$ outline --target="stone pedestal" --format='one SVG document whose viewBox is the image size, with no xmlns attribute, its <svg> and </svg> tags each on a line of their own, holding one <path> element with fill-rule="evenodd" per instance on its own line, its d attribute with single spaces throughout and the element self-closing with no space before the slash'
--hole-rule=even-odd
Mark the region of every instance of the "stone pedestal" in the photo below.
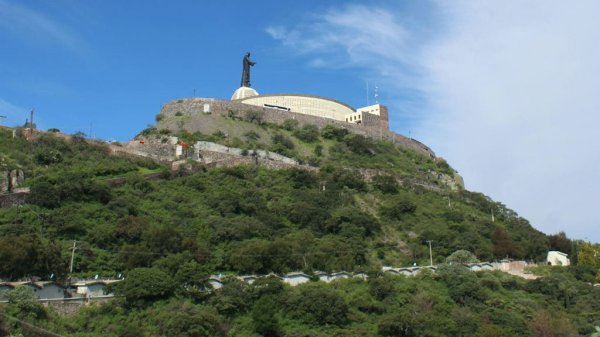
<svg viewBox="0 0 600 337">
<path fill-rule="evenodd" d="M 234 100 L 238 100 L 255 96 L 259 96 L 258 95 L 257 91 L 252 88 L 248 87 L 239 87 L 234 93 L 231 98 L 232 102 Z"/>
</svg>

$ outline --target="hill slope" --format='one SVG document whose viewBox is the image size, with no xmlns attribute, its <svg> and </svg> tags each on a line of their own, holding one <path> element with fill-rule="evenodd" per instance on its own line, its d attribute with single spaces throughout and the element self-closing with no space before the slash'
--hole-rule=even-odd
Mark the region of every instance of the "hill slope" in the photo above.
<svg viewBox="0 0 600 337">
<path fill-rule="evenodd" d="M 591 331 L 593 321 L 598 321 L 598 291 L 579 282 L 569 272 L 554 278 L 526 283 L 498 273 L 465 273 L 460 268 L 412 279 L 376 277 L 382 265 L 428 264 L 429 256 L 425 240 L 433 240 L 434 261 L 441 262 L 455 250 L 470 250 L 482 261 L 507 257 L 542 260 L 552 241 L 511 210 L 481 194 L 449 188 L 439 177 L 453 175 L 452 169 L 444 162 L 380 140 L 349 134 L 342 129 L 268 125 L 251 123 L 265 132 L 261 136 L 233 139 L 217 132 L 210 134 L 178 132 L 179 137 L 191 142 L 202 138 L 246 148 L 265 148 L 319 165 L 318 173 L 301 169 L 271 170 L 255 165 L 168 174 L 167 169 L 150 161 L 108 156 L 107 146 L 45 135 L 31 141 L 11 138 L 8 132 L 0 132 L 3 169 L 23 168 L 31 193 L 28 206 L 0 209 L 0 277 L 7 279 L 35 275 L 44 277 L 52 273 L 65 278 L 72 240 L 78 240 L 73 275 L 115 276 L 124 272 L 128 280 L 150 282 L 141 288 L 155 288 L 155 293 L 124 286 L 125 302 L 116 302 L 104 308 L 85 310 L 71 323 L 56 317 L 29 319 L 75 336 L 160 336 L 219 336 L 365 336 L 428 335 L 533 335 L 536 328 L 547 323 L 569 333 Z M 344 281 L 330 285 L 314 284 L 291 289 L 272 279 L 249 287 L 233 280 L 213 296 L 199 291 L 210 273 L 275 273 L 295 270 L 368 271 L 372 276 L 368 282 Z M 144 180 L 143 173 L 165 171 L 164 179 Z M 168 133 L 149 128 L 141 135 L 157 137 Z M 9 306 L 6 310 L 25 315 L 30 310 Z M 126 177 L 124 184 L 110 186 L 111 179 Z M 148 316 L 156 320 L 145 327 Z M 527 324 L 532 316 L 537 325 Z M 584 312 L 588 321 L 577 315 Z M 549 302 L 552 309 L 543 310 Z"/>
</svg>

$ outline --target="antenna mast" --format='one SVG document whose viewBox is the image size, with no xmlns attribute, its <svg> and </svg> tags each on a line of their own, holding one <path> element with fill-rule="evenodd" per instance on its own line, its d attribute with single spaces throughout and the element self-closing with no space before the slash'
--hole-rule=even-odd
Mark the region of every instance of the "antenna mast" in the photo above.
<svg viewBox="0 0 600 337">
<path fill-rule="evenodd" d="M 30 139 L 32 138 L 33 134 L 33 121 L 34 113 L 35 109 L 32 109 L 30 113 L 29 128 Z"/>
<path fill-rule="evenodd" d="M 375 103 L 378 104 L 379 104 L 378 99 L 379 95 L 378 90 L 379 89 L 377 85 L 376 84 L 374 93 Z"/>
</svg>

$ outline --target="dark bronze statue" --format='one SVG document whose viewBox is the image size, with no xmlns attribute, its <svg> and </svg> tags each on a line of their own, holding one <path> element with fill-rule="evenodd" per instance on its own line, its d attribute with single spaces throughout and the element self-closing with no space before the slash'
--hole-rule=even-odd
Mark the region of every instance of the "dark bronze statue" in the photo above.
<svg viewBox="0 0 600 337">
<path fill-rule="evenodd" d="M 243 70 L 241 83 L 241 87 L 251 87 L 250 78 L 250 67 L 255 65 L 256 63 L 250 60 L 250 52 L 247 52 L 243 60 Z"/>
</svg>

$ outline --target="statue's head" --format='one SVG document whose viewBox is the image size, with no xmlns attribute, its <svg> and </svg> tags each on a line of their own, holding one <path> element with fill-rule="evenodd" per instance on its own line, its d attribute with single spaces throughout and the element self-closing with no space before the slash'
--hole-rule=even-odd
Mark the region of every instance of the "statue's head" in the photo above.
<svg viewBox="0 0 600 337">
<path fill-rule="evenodd" d="M 248 52 L 247 51 L 246 56 L 250 56 L 250 52 Z"/>
</svg>

